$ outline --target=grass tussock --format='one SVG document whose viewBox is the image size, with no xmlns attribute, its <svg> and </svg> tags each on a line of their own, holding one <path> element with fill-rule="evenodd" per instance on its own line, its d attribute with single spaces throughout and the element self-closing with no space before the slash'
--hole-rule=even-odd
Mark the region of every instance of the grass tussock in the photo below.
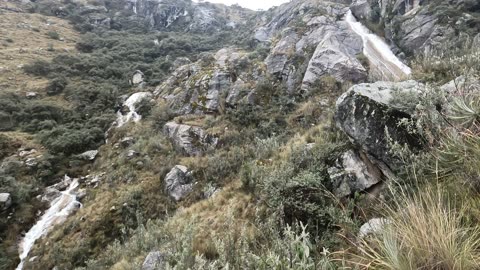
<svg viewBox="0 0 480 270">
<path fill-rule="evenodd" d="M 480 269 L 480 225 L 470 222 L 470 210 L 471 202 L 459 203 L 462 199 L 446 194 L 446 189 L 429 187 L 412 195 L 403 194 L 396 196 L 394 206 L 386 206 L 386 215 L 391 222 L 380 232 L 361 240 L 357 246 L 359 252 L 357 265 L 364 269 L 395 269 L 400 270 L 423 269 L 459 270 Z"/>
</svg>

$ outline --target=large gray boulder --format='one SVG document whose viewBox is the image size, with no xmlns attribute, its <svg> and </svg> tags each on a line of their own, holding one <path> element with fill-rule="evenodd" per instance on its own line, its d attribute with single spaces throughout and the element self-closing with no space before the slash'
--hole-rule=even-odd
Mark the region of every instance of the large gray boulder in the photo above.
<svg viewBox="0 0 480 270">
<path fill-rule="evenodd" d="M 0 210 L 5 210 L 9 208 L 11 206 L 12 202 L 11 196 L 10 193 L 0 193 Z"/>
<path fill-rule="evenodd" d="M 362 44 L 361 38 L 352 32 L 346 31 L 341 33 L 330 32 L 317 47 L 315 53 L 311 59 L 304 77 L 302 85 L 302 89 L 307 89 L 317 80 L 323 76 L 328 75 L 335 77 L 335 79 L 342 82 L 346 81 L 357 82 L 364 82 L 367 78 L 367 71 L 356 57 L 356 53 L 359 53 L 358 49 L 362 48 L 348 46 L 345 44 Z"/>
<path fill-rule="evenodd" d="M 166 191 L 171 197 L 175 199 L 175 201 L 179 201 L 192 192 L 194 184 L 192 183 L 193 181 L 192 175 L 188 168 L 184 166 L 180 165 L 176 165 L 166 176 L 164 181 L 165 183 L 165 187 Z"/>
<path fill-rule="evenodd" d="M 422 143 L 421 139 L 417 136 L 408 132 L 407 128 L 398 124 L 403 120 L 412 118 L 409 112 L 404 108 L 402 104 L 395 104 L 394 94 L 412 95 L 416 95 L 422 91 L 423 85 L 413 81 L 407 81 L 398 83 L 388 82 L 378 82 L 370 84 L 360 84 L 354 86 L 337 100 L 336 107 L 335 119 L 337 126 L 341 129 L 351 138 L 353 142 L 360 146 L 368 153 L 378 160 L 382 161 L 393 169 L 398 164 L 398 160 L 391 152 L 391 145 L 388 138 L 402 145 L 407 145 L 412 149 L 417 149 L 421 147 Z"/>
<path fill-rule="evenodd" d="M 178 124 L 174 122 L 170 122 L 164 125 L 164 133 L 171 139 L 177 150 L 188 156 L 198 156 L 202 155 L 207 151 L 215 148 L 218 142 L 218 138 L 210 135 L 201 128 L 182 124 Z"/>
<path fill-rule="evenodd" d="M 157 251 L 155 252 L 150 252 L 145 259 L 142 265 L 142 266 L 141 270 L 161 270 L 165 269 L 165 257 L 163 253 Z"/>
<path fill-rule="evenodd" d="M 333 185 L 334 190 L 333 191 L 336 196 L 341 198 L 353 195 L 357 192 L 361 192 L 366 191 L 382 181 L 383 176 L 381 170 L 376 167 L 368 158 L 364 153 L 358 153 L 352 150 L 349 150 L 342 155 L 337 161 L 335 166 L 328 169 L 328 172 Z"/>
</svg>

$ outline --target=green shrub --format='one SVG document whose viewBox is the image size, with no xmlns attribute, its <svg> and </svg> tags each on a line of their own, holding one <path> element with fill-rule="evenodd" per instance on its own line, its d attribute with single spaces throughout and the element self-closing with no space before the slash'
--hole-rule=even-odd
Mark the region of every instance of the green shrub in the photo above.
<svg viewBox="0 0 480 270">
<path fill-rule="evenodd" d="M 49 31 L 48 33 L 47 31 L 47 36 L 51 38 L 52 39 L 59 40 L 60 38 L 60 34 L 59 36 L 58 32 L 54 31 Z"/>
<path fill-rule="evenodd" d="M 38 76 L 45 76 L 49 74 L 51 70 L 51 68 L 50 63 L 40 60 L 35 60 L 33 63 L 25 65 L 23 68 L 23 69 L 26 73 Z"/>
<path fill-rule="evenodd" d="M 62 77 L 58 77 L 50 81 L 49 85 L 48 85 L 46 90 L 48 95 L 57 95 L 63 92 L 63 91 L 66 87 L 68 83 L 67 79 L 65 77 L 61 76 Z"/>
<path fill-rule="evenodd" d="M 43 131 L 40 136 L 41 143 L 54 153 L 61 153 L 68 155 L 79 153 L 98 148 L 104 139 L 104 132 L 102 129 L 94 127 L 93 128 L 85 127 L 76 129 L 68 128 L 65 126 L 60 126 L 48 131 Z"/>
</svg>

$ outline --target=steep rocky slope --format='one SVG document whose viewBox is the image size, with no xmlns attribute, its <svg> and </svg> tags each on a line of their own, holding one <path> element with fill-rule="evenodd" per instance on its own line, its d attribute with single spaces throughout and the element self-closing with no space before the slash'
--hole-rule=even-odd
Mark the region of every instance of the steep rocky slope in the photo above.
<svg viewBox="0 0 480 270">
<path fill-rule="evenodd" d="M 21 269 L 163 269 L 167 265 L 179 269 L 214 269 L 230 266 L 235 269 L 333 269 L 366 265 L 356 234 L 365 235 L 391 221 L 360 225 L 383 212 L 373 207 L 391 201 L 391 190 L 420 189 L 419 178 L 430 175 L 432 163 L 441 166 L 444 135 L 451 131 L 458 138 L 476 132 L 476 99 L 462 103 L 455 99 L 466 93 L 478 93 L 478 5 L 471 1 L 352 1 L 295 0 L 264 12 L 255 12 L 238 7 L 183 0 L 67 1 L 37 1 L 18 3 L 7 2 L 0 21 L 21 27 L 27 18 L 33 30 L 3 30 L 6 36 L 0 64 L 11 67 L 0 77 L 3 83 L 0 133 L 1 227 L 5 228 L 0 251 L 0 267 L 13 270 L 18 264 L 17 246 L 21 248 Z M 52 49 L 34 50 L 17 35 L 33 35 L 37 47 L 51 42 Z M 436 176 L 447 178 L 468 161 L 448 163 L 448 174 Z M 25 81 L 20 88 L 7 77 L 14 75 Z M 447 22 L 439 14 L 445 11 L 452 12 Z M 463 50 L 451 50 L 458 42 Z M 454 115 L 463 108 L 467 115 Z"/>
</svg>

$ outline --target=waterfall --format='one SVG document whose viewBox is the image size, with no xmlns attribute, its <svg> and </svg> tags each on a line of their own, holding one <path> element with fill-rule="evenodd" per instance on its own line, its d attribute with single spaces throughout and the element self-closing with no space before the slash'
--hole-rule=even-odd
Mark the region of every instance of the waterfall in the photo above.
<svg viewBox="0 0 480 270">
<path fill-rule="evenodd" d="M 384 40 L 378 36 L 374 34 L 362 24 L 356 20 L 351 11 L 349 10 L 346 15 L 346 21 L 355 33 L 361 37 L 363 41 L 363 53 L 368 59 L 372 68 L 381 73 L 382 79 L 387 80 L 398 81 L 406 79 L 411 74 L 411 70 L 408 66 L 401 62 L 391 50 Z"/>
<path fill-rule="evenodd" d="M 129 110 L 129 112 L 125 115 L 122 114 L 121 110 L 117 112 L 117 127 L 121 127 L 122 126 L 126 123 L 132 120 L 135 122 L 137 122 L 141 120 L 142 116 L 137 113 L 136 111 L 136 107 L 140 101 L 141 101 L 146 98 L 149 98 L 153 95 L 149 92 L 140 92 L 132 94 L 124 103 L 123 106 L 126 106 Z"/>
<path fill-rule="evenodd" d="M 22 270 L 25 258 L 27 257 L 35 242 L 37 240 L 47 234 L 52 227 L 65 221 L 67 217 L 81 207 L 80 201 L 78 202 L 74 193 L 79 184 L 78 179 L 73 179 L 67 190 L 63 191 L 60 196 L 51 202 L 51 206 L 37 222 L 27 233 L 20 244 L 20 256 L 21 261 L 15 270 Z M 67 180 L 69 176 L 65 176 Z"/>
</svg>

